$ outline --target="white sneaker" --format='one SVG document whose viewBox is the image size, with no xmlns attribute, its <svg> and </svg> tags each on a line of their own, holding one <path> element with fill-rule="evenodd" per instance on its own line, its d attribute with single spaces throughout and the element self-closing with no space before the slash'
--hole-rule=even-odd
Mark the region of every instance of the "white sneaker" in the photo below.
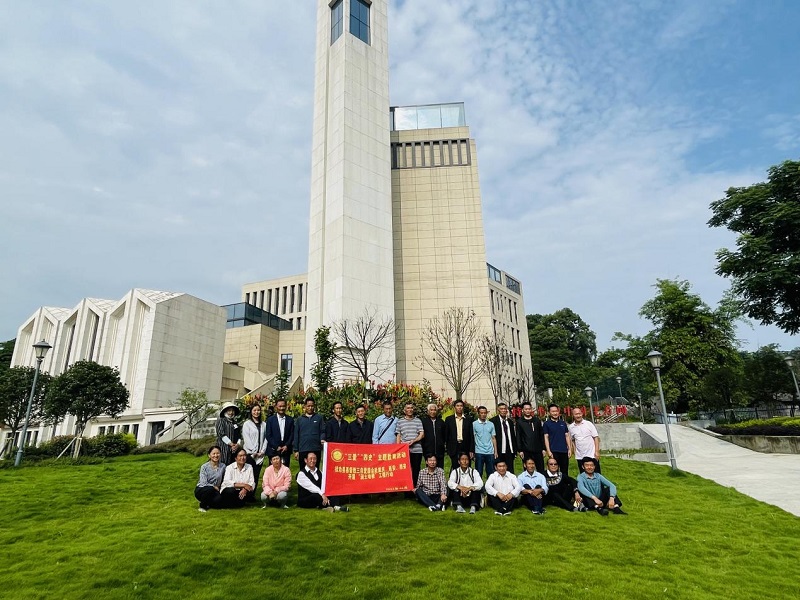
<svg viewBox="0 0 800 600">
<path fill-rule="evenodd" d="M 201 507 L 197 509 L 199 510 L 198 511 L 202 513 L 206 513 L 208 509 Z"/>
<path fill-rule="evenodd" d="M 503 513 L 502 513 L 498 511 L 494 511 L 494 514 L 499 516 L 503 516 Z"/>
<path fill-rule="evenodd" d="M 436 512 L 438 510 L 437 507 L 433 505 L 428 507 L 430 512 Z"/>
<path fill-rule="evenodd" d="M 476 507 L 474 506 L 473 505 L 470 509 L 469 514 L 475 514 L 476 512 Z"/>
<path fill-rule="evenodd" d="M 466 513 L 465 509 L 460 505 L 459 504 L 456 508 L 456 512 L 459 513 Z M 473 513 L 474 511 L 474 506 L 473 508 Z"/>
</svg>

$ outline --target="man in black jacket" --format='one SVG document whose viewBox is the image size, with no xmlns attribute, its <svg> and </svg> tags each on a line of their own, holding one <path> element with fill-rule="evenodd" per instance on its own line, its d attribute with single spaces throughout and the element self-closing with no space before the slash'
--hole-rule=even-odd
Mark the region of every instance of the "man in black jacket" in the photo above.
<svg viewBox="0 0 800 600">
<path fill-rule="evenodd" d="M 349 423 L 343 417 L 343 404 L 339 401 L 335 401 L 332 407 L 332 417 L 325 422 L 325 438 L 326 442 L 338 442 L 347 443 L 349 440 Z"/>
<path fill-rule="evenodd" d="M 430 403 L 427 408 L 427 416 L 421 418 L 424 434 L 422 441 L 423 453 L 426 457 L 433 455 L 437 460 L 437 466 L 444 468 L 445 443 L 445 427 L 444 422 L 438 414 L 438 408 L 436 404 Z"/>
<path fill-rule="evenodd" d="M 267 439 L 267 456 L 279 455 L 284 465 L 289 466 L 292 449 L 294 433 L 294 419 L 290 416 L 286 415 L 286 400 L 277 400 L 275 406 L 275 413 L 267 419 L 266 437 Z"/>
<path fill-rule="evenodd" d="M 454 414 L 447 417 L 444 422 L 445 426 L 444 432 L 446 451 L 451 461 L 451 472 L 459 465 L 458 458 L 461 453 L 468 453 L 470 460 L 474 457 L 474 441 L 473 434 L 472 419 L 464 414 L 464 402 L 458 399 L 454 404 Z"/>
<path fill-rule="evenodd" d="M 533 412 L 532 403 L 525 401 L 522 406 L 522 417 L 516 420 L 517 451 L 524 465 L 526 460 L 531 457 L 534 460 L 537 472 L 544 473 L 544 438 L 541 421 Z"/>
<path fill-rule="evenodd" d="M 363 405 L 356 408 L 356 419 L 351 422 L 348 427 L 348 442 L 359 444 L 372 444 L 373 426 L 373 422 L 365 418 L 366 413 L 366 409 Z"/>
<path fill-rule="evenodd" d="M 509 414 L 508 406 L 504 403 L 501 403 L 497 406 L 498 414 L 490 420 L 495 426 L 497 445 L 497 462 L 505 462 L 509 473 L 514 474 L 515 470 L 514 464 L 517 450 L 517 441 L 515 425 Z"/>
</svg>

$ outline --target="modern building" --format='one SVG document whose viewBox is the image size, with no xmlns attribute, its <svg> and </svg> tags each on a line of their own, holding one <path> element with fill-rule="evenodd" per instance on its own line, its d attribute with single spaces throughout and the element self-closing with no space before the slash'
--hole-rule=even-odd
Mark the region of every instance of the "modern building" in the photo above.
<svg viewBox="0 0 800 600">
<path fill-rule="evenodd" d="M 138 289 L 133 289 L 117 301 L 84 298 L 73 309 L 45 307 L 39 309 L 19 327 L 11 366 L 35 366 L 32 344 L 43 339 L 53 346 L 42 363 L 42 369 L 54 377 L 79 360 L 89 360 L 119 369 L 121 380 L 130 392 L 130 406 L 116 419 L 101 417 L 87 426 L 86 436 L 118 432 L 133 433 L 141 444 L 153 443 L 159 433 L 182 417 L 172 404 L 186 387 L 207 391 L 210 401 L 218 398 L 222 380 L 226 316 L 225 309 L 187 294 Z M 30 429 L 28 441 L 32 443 L 74 432 L 74 418 L 70 416 L 54 428 L 39 426 Z"/>
</svg>

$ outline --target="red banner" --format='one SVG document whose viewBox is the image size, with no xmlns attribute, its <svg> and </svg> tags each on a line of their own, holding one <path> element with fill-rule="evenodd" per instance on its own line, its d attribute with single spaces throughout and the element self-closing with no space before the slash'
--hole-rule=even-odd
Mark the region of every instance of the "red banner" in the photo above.
<svg viewBox="0 0 800 600">
<path fill-rule="evenodd" d="M 323 492 L 331 496 L 409 491 L 414 489 L 410 468 L 408 444 L 379 444 L 375 445 L 357 444 L 325 443 L 325 458 L 323 462 Z"/>
</svg>

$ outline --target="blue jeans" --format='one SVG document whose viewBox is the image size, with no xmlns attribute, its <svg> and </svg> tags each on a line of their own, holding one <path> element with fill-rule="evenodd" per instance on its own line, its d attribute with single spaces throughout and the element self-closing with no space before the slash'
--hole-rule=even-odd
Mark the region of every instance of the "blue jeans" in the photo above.
<svg viewBox="0 0 800 600">
<path fill-rule="evenodd" d="M 478 474 L 483 477 L 485 483 L 486 478 L 494 472 L 494 454 L 481 454 L 475 453 L 475 468 Z M 484 478 L 482 474 L 484 467 L 485 464 L 486 474 Z"/>
</svg>

